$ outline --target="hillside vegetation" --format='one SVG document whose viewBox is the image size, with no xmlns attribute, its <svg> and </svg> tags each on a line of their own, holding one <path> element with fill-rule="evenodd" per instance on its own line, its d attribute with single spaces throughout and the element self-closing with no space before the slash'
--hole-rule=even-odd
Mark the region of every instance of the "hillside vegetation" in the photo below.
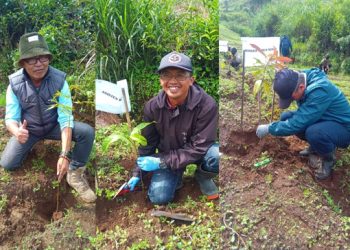
<svg viewBox="0 0 350 250">
<path fill-rule="evenodd" d="M 299 64 L 310 66 L 316 66 L 327 52 L 330 56 L 333 67 L 331 71 L 345 73 L 350 73 L 350 28 L 348 24 L 350 20 L 350 0 L 341 1 L 333 0 L 318 1 L 312 0 L 301 1 L 303 0 L 253 1 L 248 0 L 236 1 L 231 1 L 225 0 L 220 2 L 220 24 L 237 33 L 241 36 L 276 36 L 287 35 L 291 38 L 293 45 L 293 51 L 292 55 Z"/>
</svg>

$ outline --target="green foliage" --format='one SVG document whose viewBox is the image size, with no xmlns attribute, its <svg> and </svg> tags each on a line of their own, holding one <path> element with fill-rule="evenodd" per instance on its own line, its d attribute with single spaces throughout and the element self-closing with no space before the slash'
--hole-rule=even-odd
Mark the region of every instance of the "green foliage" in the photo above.
<svg viewBox="0 0 350 250">
<path fill-rule="evenodd" d="M 123 246 L 127 243 L 128 239 L 128 232 L 124 230 L 120 227 L 117 224 L 114 229 L 115 230 L 110 230 L 103 232 L 97 231 L 96 236 L 90 236 L 89 239 L 91 245 L 96 249 L 107 249 L 102 247 L 107 247 L 111 245 L 115 246 L 116 248 L 117 249 Z"/>
<path fill-rule="evenodd" d="M 150 245 L 148 241 L 146 240 L 139 240 L 141 241 L 132 244 L 132 246 L 127 248 L 129 250 L 140 250 L 144 249 L 145 250 L 150 249 Z"/>
<path fill-rule="evenodd" d="M 282 57 L 278 56 L 278 53 L 276 49 L 271 54 L 267 54 L 262 50 L 257 45 L 251 44 L 256 50 L 264 56 L 265 61 L 261 61 L 257 59 L 258 66 L 256 70 L 252 72 L 252 74 L 256 80 L 253 91 L 254 95 L 258 95 L 258 106 L 259 124 L 261 120 L 261 105 L 262 97 L 264 97 L 266 102 L 268 105 L 273 104 L 272 85 L 275 73 L 276 70 L 280 70 L 285 67 L 284 63 L 292 61 L 286 57 Z M 274 111 L 274 106 L 272 106 L 272 114 Z"/>
<path fill-rule="evenodd" d="M 158 77 L 155 73 L 161 59 L 165 54 L 175 50 L 186 53 L 192 58 L 197 81 L 209 94 L 218 99 L 217 89 L 218 85 L 217 75 L 218 69 L 218 55 L 217 51 L 218 31 L 217 23 L 218 19 L 217 7 L 218 1 L 204 1 L 194 0 L 184 3 L 174 0 L 142 0 L 137 2 L 129 0 L 116 1 L 100 0 L 95 2 L 96 9 L 97 37 L 96 47 L 98 64 L 97 77 L 114 82 L 123 78 L 128 80 L 133 112 L 139 119 L 144 102 L 157 94 L 160 88 Z"/>
<path fill-rule="evenodd" d="M 342 211 L 341 207 L 339 207 L 339 205 L 335 203 L 334 199 L 332 197 L 327 190 L 323 190 L 322 193 L 326 199 L 326 200 L 328 204 L 332 209 L 335 213 L 340 214 Z"/>
<path fill-rule="evenodd" d="M 99 196 L 104 196 L 108 199 L 110 199 L 114 196 L 115 192 L 129 177 L 129 173 L 122 164 L 122 161 L 131 163 L 131 167 L 135 161 L 137 156 L 137 150 L 139 145 L 145 145 L 146 139 L 141 134 L 141 130 L 151 123 L 142 123 L 136 126 L 131 132 L 127 124 L 123 123 L 124 124 L 113 125 L 98 129 L 96 132 L 96 153 L 101 156 L 97 162 L 97 174 L 100 184 L 97 192 Z"/>
<path fill-rule="evenodd" d="M 6 92 L 5 91 L 1 93 L 0 96 L 0 107 L 5 107 L 6 105 Z"/>
<path fill-rule="evenodd" d="M 345 58 L 341 64 L 341 70 L 343 73 L 350 74 L 350 57 L 346 57 L 348 58 Z"/>
<path fill-rule="evenodd" d="M 102 150 L 105 154 L 112 144 L 118 143 L 122 144 L 128 148 L 130 148 L 131 151 L 133 155 L 132 155 L 136 160 L 137 154 L 137 150 L 140 145 L 142 146 L 146 146 L 147 145 L 147 141 L 145 137 L 141 135 L 141 131 L 147 126 L 153 123 L 151 122 L 147 122 L 149 123 L 144 122 L 139 124 L 134 128 L 133 127 L 132 131 L 128 130 L 115 130 L 113 133 L 103 140 L 102 145 Z"/>
<path fill-rule="evenodd" d="M 0 66 L 0 82 L 7 82 L 7 76 L 17 69 L 16 63 L 19 57 L 17 46 L 21 35 L 28 32 L 38 32 L 44 36 L 53 55 L 53 59 L 51 65 L 65 72 L 70 76 L 76 76 L 67 80 L 70 85 L 79 85 L 80 91 L 73 92 L 73 99 L 80 102 L 89 103 L 90 106 L 80 111 L 92 113 L 92 105 L 94 98 L 94 87 L 95 71 L 94 66 L 95 54 L 94 50 L 95 30 L 94 9 L 93 2 L 88 0 L 78 1 L 68 0 L 56 1 L 52 0 L 34 1 L 25 0 L 21 1 L 12 1 L 4 0 L 1 5 L 0 16 L 0 56 L 2 59 Z M 88 78 L 84 77 L 89 74 Z"/>
<path fill-rule="evenodd" d="M 8 199 L 6 194 L 2 194 L 0 197 L 0 213 L 4 211 L 6 208 L 8 204 Z"/>
<path fill-rule="evenodd" d="M 221 7 L 221 19 L 223 24 L 229 29 L 238 33 L 242 36 L 248 36 L 247 32 L 242 28 L 249 27 L 251 36 L 276 36 L 287 35 L 291 38 L 293 45 L 292 57 L 300 64 L 311 66 L 318 66 L 322 58 L 326 53 L 330 54 L 332 66 L 331 71 L 337 72 L 340 71 L 347 73 L 346 66 L 341 67 L 342 62 L 350 55 L 350 28 L 348 24 L 350 21 L 350 16 L 349 1 L 338 1 L 328 0 L 324 1 L 310 0 L 305 1 L 301 0 L 263 1 L 253 1 L 247 0 L 243 1 L 228 2 L 228 7 L 226 8 L 224 3 Z"/>
</svg>

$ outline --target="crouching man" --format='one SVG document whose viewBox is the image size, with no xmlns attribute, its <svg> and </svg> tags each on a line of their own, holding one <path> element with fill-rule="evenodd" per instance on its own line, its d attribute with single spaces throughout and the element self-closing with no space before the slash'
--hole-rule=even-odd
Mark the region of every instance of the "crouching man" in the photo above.
<svg viewBox="0 0 350 250">
<path fill-rule="evenodd" d="M 9 84 L 6 95 L 6 110 L 5 121 L 7 129 L 12 135 L 1 156 L 0 165 L 7 170 L 15 170 L 19 168 L 34 144 L 41 140 L 45 139 L 60 140 L 62 143 L 62 150 L 58 157 L 57 168 L 57 173 L 59 182 L 67 172 L 67 181 L 69 185 L 77 191 L 81 200 L 90 203 L 96 201 L 96 196 L 89 186 L 84 176 L 85 165 L 91 151 L 94 139 L 94 129 L 90 126 L 84 123 L 73 121 L 72 111 L 72 100 L 65 73 L 56 69 L 49 65 L 52 59 L 52 56 L 44 39 L 40 34 L 34 32 L 25 34 L 20 38 L 19 49 L 20 57 L 18 63 L 21 67 L 21 69 L 9 76 Z M 58 107 L 52 108 L 54 98 L 58 99 Z M 76 144 L 71 152 L 71 145 L 72 139 Z M 59 97 L 54 96 L 60 91 Z"/>
<path fill-rule="evenodd" d="M 187 165 L 192 164 L 197 164 L 197 169 L 195 173 L 195 177 L 199 184 L 202 193 L 210 199 L 219 198 L 218 189 L 212 179 L 219 173 L 219 146 L 215 143 L 217 134 L 218 108 L 213 98 L 207 94 L 196 83 L 192 75 L 192 64 L 189 57 L 181 53 L 171 52 L 162 58 L 158 71 L 162 90 L 159 94 L 146 103 L 144 110 L 144 122 L 155 122 L 143 130 L 143 134 L 147 140 L 148 145 L 139 149 L 140 156 L 137 160 L 138 167 L 134 170 L 133 177 L 128 181 L 131 191 L 140 180 L 141 172 L 152 172 L 151 182 L 148 191 L 148 197 L 153 204 L 166 204 L 174 199 L 175 191 L 182 187 L 182 177 Z"/>
</svg>

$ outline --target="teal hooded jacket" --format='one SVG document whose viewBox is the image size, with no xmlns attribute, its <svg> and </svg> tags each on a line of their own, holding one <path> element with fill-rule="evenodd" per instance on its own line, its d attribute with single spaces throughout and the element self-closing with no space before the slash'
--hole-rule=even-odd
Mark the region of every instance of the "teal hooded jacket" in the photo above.
<svg viewBox="0 0 350 250">
<path fill-rule="evenodd" d="M 341 124 L 347 128 L 350 132 L 350 106 L 348 101 L 342 92 L 333 84 L 329 80 L 324 72 L 317 68 L 311 68 L 313 69 L 303 71 L 307 74 L 306 87 L 303 97 L 297 101 L 298 108 L 292 117 L 285 121 L 279 121 L 271 123 L 269 127 L 269 133 L 275 136 L 287 136 L 305 132 L 305 131 L 309 126 L 322 121 L 333 121 Z"/>
</svg>

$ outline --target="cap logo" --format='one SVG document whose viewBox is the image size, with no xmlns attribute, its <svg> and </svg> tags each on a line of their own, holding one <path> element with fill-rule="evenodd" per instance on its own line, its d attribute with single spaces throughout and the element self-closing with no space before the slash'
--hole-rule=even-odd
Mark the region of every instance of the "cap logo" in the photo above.
<svg viewBox="0 0 350 250">
<path fill-rule="evenodd" d="M 181 59 L 180 55 L 176 54 L 172 54 L 169 58 L 169 62 L 172 63 L 178 63 L 182 60 Z"/>
<path fill-rule="evenodd" d="M 39 40 L 39 36 L 37 35 L 32 36 L 28 37 L 28 42 L 40 41 Z"/>
</svg>

